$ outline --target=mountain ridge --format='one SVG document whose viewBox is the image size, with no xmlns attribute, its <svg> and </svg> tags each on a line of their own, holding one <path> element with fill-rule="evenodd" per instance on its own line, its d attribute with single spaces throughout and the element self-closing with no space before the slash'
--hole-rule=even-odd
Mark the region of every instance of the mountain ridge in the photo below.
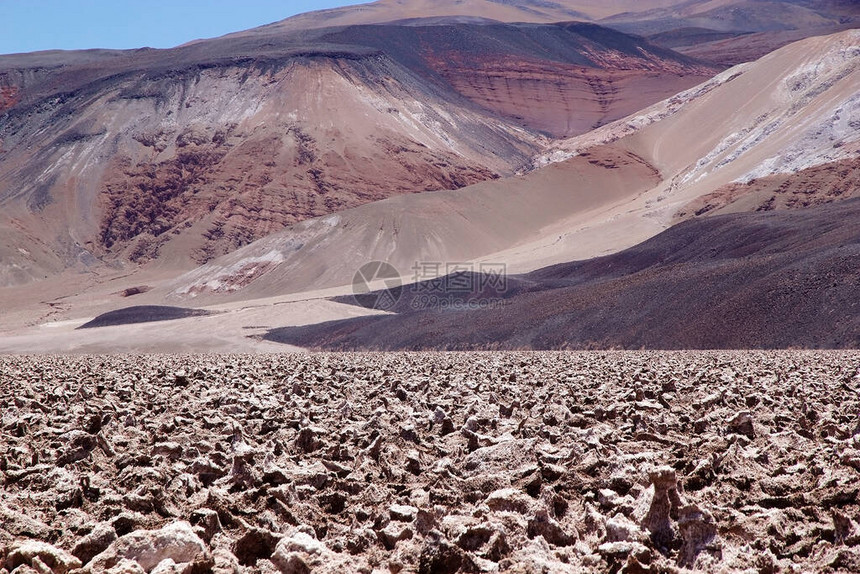
<svg viewBox="0 0 860 574">
<path fill-rule="evenodd" d="M 6 212 L 0 224 L 11 238 L 4 252 L 3 284 L 22 283 L 72 267 L 85 270 L 101 263 L 129 268 L 152 260 L 187 269 L 297 222 L 398 194 L 454 189 L 512 174 L 528 165 L 549 140 L 544 130 L 580 133 L 710 75 L 712 68 L 629 36 L 590 25 L 496 25 L 475 27 L 464 24 L 445 27 L 351 27 L 305 31 L 264 40 L 242 37 L 209 41 L 171 50 L 104 51 L 0 57 L 0 85 L 6 86 L 7 109 L 0 116 L 0 199 Z M 547 95 L 542 106 L 529 110 L 524 104 L 540 92 Z M 547 71 L 559 65 L 570 75 L 561 82 Z M 456 69 L 447 67 L 450 54 L 463 54 Z M 649 90 L 635 89 L 639 77 L 648 77 Z M 415 41 L 427 48 L 413 51 Z"/>
<path fill-rule="evenodd" d="M 504 264 L 511 275 L 541 272 L 518 284 L 517 317 L 540 318 L 544 307 L 577 298 L 560 269 L 584 269 L 578 262 L 616 256 L 616 270 L 649 239 L 684 250 L 667 239 L 694 228 L 713 240 L 717 250 L 732 244 L 732 234 L 711 233 L 711 216 L 742 235 L 747 213 L 784 222 L 801 216 L 769 212 L 814 207 L 841 219 L 837 205 L 857 195 L 860 36 L 857 29 L 808 38 L 771 52 L 776 42 L 851 23 L 853 4 L 793 1 L 785 14 L 742 0 L 655 0 L 621 16 L 626 1 L 610 0 L 588 22 L 508 23 L 483 17 L 418 14 L 394 24 L 357 24 L 299 29 L 276 25 L 168 50 L 51 52 L 0 57 L 0 286 L 0 326 L 4 333 L 23 333 L 14 345 L 79 346 L 77 336 L 99 346 L 111 343 L 105 331 L 69 332 L 89 318 L 129 307 L 163 306 L 198 307 L 212 314 L 164 325 L 165 336 L 181 339 L 187 326 L 199 344 L 218 324 L 224 328 L 222 342 L 273 347 L 257 338 L 264 329 L 373 313 L 328 297 L 348 295 L 358 266 L 372 259 L 388 261 L 404 271 L 424 263 Z M 637 280 L 639 293 L 661 298 L 661 286 L 680 295 L 698 280 L 720 285 L 721 276 L 698 272 L 692 261 L 687 282 L 674 284 L 656 267 Z M 679 10 L 666 31 L 645 38 L 602 26 L 603 20 L 662 29 L 666 8 Z M 794 262 L 786 251 L 771 275 L 775 282 L 803 257 L 801 244 Z M 736 8 L 755 17 L 742 31 L 738 18 L 709 22 Z M 598 313 L 611 313 L 612 305 L 594 288 L 589 296 Z M 724 63 L 760 49 L 769 54 L 726 70 Z M 831 283 L 804 284 L 808 297 L 829 296 Z M 616 296 L 645 305 L 625 283 L 613 283 Z M 544 299 L 549 284 L 557 286 L 559 300 Z M 404 10 L 424 6 L 420 1 L 402 0 Z M 665 50 L 655 43 L 672 44 L 685 54 Z M 763 308 L 744 291 L 752 310 Z M 812 230 L 796 231 L 812 243 Z M 604 285 L 623 278 L 604 276 Z"/>
<path fill-rule="evenodd" d="M 721 201 L 711 196 L 742 176 L 760 183 L 753 185 L 738 184 L 730 199 L 741 207 L 745 195 L 755 193 L 763 178 L 814 166 L 826 170 L 845 160 L 850 171 L 860 153 L 858 132 L 845 128 L 859 101 L 851 86 L 859 71 L 852 50 L 860 49 L 860 35 L 853 31 L 809 40 L 782 49 L 769 59 L 729 69 L 707 82 L 634 115 L 580 136 L 555 143 L 544 164 L 553 169 L 535 169 L 518 177 L 429 196 L 404 197 L 289 228 L 175 280 L 170 287 L 177 296 L 206 294 L 207 285 L 229 286 L 236 269 L 265 260 L 265 275 L 221 294 L 235 300 L 243 291 L 256 297 L 298 290 L 349 285 L 358 260 L 385 260 L 407 269 L 417 261 L 498 261 L 507 263 L 513 272 L 525 272 L 556 263 L 597 256 L 631 247 L 694 214 L 696 201 Z M 834 201 L 852 194 L 811 193 L 809 201 Z M 784 141 L 791 140 L 796 151 L 781 163 L 771 160 L 785 149 Z M 405 240 L 401 229 L 436 239 L 426 242 Z M 809 61 L 826 63 L 811 76 L 806 73 Z M 734 112 L 731 123 L 721 122 L 723 115 Z M 762 86 L 752 98 L 749 85 Z M 809 83 L 795 83 L 795 78 L 809 78 Z M 789 84 L 803 89 L 785 89 Z M 834 108 L 844 110 L 834 117 Z"/>
</svg>

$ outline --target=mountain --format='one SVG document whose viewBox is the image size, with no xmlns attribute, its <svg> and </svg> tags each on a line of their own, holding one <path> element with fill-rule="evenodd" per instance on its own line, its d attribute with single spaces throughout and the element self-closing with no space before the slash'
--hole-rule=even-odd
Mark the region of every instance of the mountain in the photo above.
<svg viewBox="0 0 860 574">
<path fill-rule="evenodd" d="M 407 25 L 429 19 L 440 21 L 488 21 L 549 23 L 573 20 L 596 23 L 622 31 L 647 37 L 653 42 L 714 63 L 732 65 L 755 60 L 776 49 L 811 36 L 826 35 L 856 27 L 860 24 L 860 5 L 852 0 L 612 0 L 600 2 L 580 0 L 380 0 L 355 7 L 326 10 L 302 15 L 273 24 L 262 29 L 304 29 L 324 26 L 395 22 Z"/>
<path fill-rule="evenodd" d="M 568 159 L 596 145 L 618 144 L 638 154 L 663 174 L 663 180 L 640 205 L 639 215 L 669 222 L 680 213 L 691 214 L 702 196 L 731 195 L 734 201 L 784 176 L 808 170 L 824 178 L 806 193 L 811 201 L 831 195 L 833 175 L 826 175 L 832 166 L 835 173 L 850 171 L 860 153 L 860 134 L 857 130 L 860 99 L 855 87 L 860 79 L 860 31 L 852 30 L 830 36 L 811 38 L 780 49 L 755 62 L 732 67 L 709 82 L 629 117 L 587 134 L 554 144 L 556 149 L 537 160 L 540 165 Z"/>
<path fill-rule="evenodd" d="M 553 264 L 599 256 L 631 247 L 690 217 L 720 210 L 752 211 L 767 203 L 766 193 L 782 197 L 791 189 L 803 189 L 804 200 L 794 206 L 849 198 L 856 193 L 845 185 L 860 156 L 860 133 L 853 127 L 860 115 L 857 91 L 860 32 L 851 31 L 827 37 L 808 39 L 780 50 L 757 62 L 732 68 L 704 83 L 634 115 L 575 138 L 554 143 L 526 175 L 442 193 L 394 198 L 295 226 L 218 259 L 169 283 L 170 296 L 180 301 L 192 296 L 230 299 L 264 297 L 305 290 L 349 285 L 360 261 L 387 260 L 404 274 L 419 261 L 489 261 L 506 263 L 512 272 L 525 272 Z M 814 185 L 772 183 L 798 173 L 801 179 L 814 175 Z"/>
<path fill-rule="evenodd" d="M 645 36 L 657 44 L 717 63 L 731 65 L 755 60 L 781 47 L 811 36 L 827 35 L 839 31 L 855 28 L 860 24 L 860 5 L 850 0 L 721 0 L 715 1 L 683 2 L 673 6 L 620 14 L 601 20 L 602 24 L 624 31 Z"/>
<path fill-rule="evenodd" d="M 417 20 L 436 19 L 486 20 L 500 22 L 551 23 L 569 21 L 593 21 L 619 14 L 670 7 L 685 3 L 686 0 L 610 0 L 599 2 L 584 0 L 380 0 L 364 4 L 307 13 L 240 34 L 255 34 L 266 33 L 272 30 L 292 30 L 361 24 L 402 23 L 408 24 Z"/>
<path fill-rule="evenodd" d="M 505 349 L 613 348 L 638 349 L 789 348 L 856 348 L 860 343 L 860 303 L 856 297 L 860 276 L 860 198 L 804 210 L 733 214 L 691 220 L 676 226 L 642 244 L 610 256 L 551 267 L 513 279 L 511 292 L 505 292 L 491 309 L 480 308 L 481 293 L 462 300 L 463 308 L 473 302 L 474 310 L 453 311 L 447 308 L 416 311 L 426 287 L 401 304 L 401 313 L 272 330 L 266 339 L 306 347 L 340 350 L 366 349 L 383 350 L 500 348 Z"/>
<path fill-rule="evenodd" d="M 0 57 L 0 84 L 3 95 L 0 123 L 0 262 L 0 285 L 21 284 L 71 269 L 92 271 L 102 266 L 130 270 L 153 260 L 161 268 L 188 269 L 298 222 L 400 194 L 451 189 L 510 175 L 527 166 L 554 136 L 582 133 L 711 76 L 715 69 L 633 37 L 590 24 L 526 25 L 455 24 L 428 26 L 354 26 L 290 32 L 278 31 L 218 39 L 167 50 L 52 52 Z"/>
<path fill-rule="evenodd" d="M 371 47 L 384 52 L 428 80 L 456 92 L 484 109 L 497 114 L 526 128 L 540 131 L 555 138 L 580 134 L 629 114 L 711 76 L 722 68 L 707 65 L 650 44 L 641 39 L 588 23 L 562 23 L 546 25 L 508 24 L 426 24 L 421 20 L 407 26 L 353 26 L 320 35 L 321 42 Z"/>
<path fill-rule="evenodd" d="M 501 22 L 549 23 L 567 21 L 616 22 L 629 26 L 638 25 L 637 32 L 644 32 L 646 25 L 653 33 L 698 23 L 723 31 L 759 31 L 769 29 L 808 28 L 837 23 L 858 15 L 856 4 L 850 0 L 606 0 L 599 2 L 591 0 L 380 0 L 360 5 L 319 11 L 304 14 L 241 34 L 255 34 L 274 29 L 315 28 L 358 24 L 409 23 L 430 18 L 439 19 L 491 20 Z"/>
</svg>

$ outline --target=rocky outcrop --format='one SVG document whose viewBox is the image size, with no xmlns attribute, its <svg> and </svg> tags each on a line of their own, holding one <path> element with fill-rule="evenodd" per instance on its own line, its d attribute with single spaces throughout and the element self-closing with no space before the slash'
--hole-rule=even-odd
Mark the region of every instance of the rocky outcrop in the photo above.
<svg viewBox="0 0 860 574">
<path fill-rule="evenodd" d="M 738 182 L 727 185 L 699 198 L 680 209 L 676 215 L 679 220 L 693 216 L 711 216 L 738 210 L 749 211 L 770 211 L 786 209 L 803 209 L 854 198 L 860 197 L 860 157 L 827 163 L 790 174 L 771 175 L 753 179 L 745 183 Z"/>
<path fill-rule="evenodd" d="M 72 570 L 80 568 L 82 562 L 64 550 L 55 547 L 45 542 L 33 540 L 26 540 L 13 545 L 5 551 L 5 567 L 7 571 L 25 570 L 28 566 L 40 574 L 67 574 Z"/>
<path fill-rule="evenodd" d="M 210 562 L 206 545 L 193 531 L 190 524 L 186 522 L 176 522 L 157 530 L 137 530 L 119 538 L 102 552 L 91 559 L 86 565 L 86 572 L 95 574 L 112 571 L 116 566 L 132 561 L 145 573 L 153 572 L 166 573 L 176 568 L 183 572 L 186 565 Z"/>
<path fill-rule="evenodd" d="M 385 29 L 378 26 L 352 27 L 323 36 L 328 40 L 371 46 L 385 51 L 400 62 L 432 80 L 442 81 L 459 94 L 483 108 L 525 127 L 560 137 L 577 135 L 635 112 L 710 78 L 721 69 L 680 55 L 616 31 L 581 22 L 568 22 L 542 26 L 487 24 L 476 26 L 459 23 L 422 25 L 418 21 L 414 25 Z"/>
</svg>

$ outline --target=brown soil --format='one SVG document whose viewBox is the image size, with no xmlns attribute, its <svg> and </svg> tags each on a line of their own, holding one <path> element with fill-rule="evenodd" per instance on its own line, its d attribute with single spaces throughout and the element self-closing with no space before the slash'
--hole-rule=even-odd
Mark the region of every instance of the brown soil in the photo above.
<svg viewBox="0 0 860 574">
<path fill-rule="evenodd" d="M 3 112 L 15 106 L 19 101 L 19 89 L 15 86 L 0 86 L 0 112 Z"/>
<path fill-rule="evenodd" d="M 567 137 L 585 133 L 592 129 L 626 116 L 708 79 L 703 72 L 691 74 L 677 74 L 665 70 L 657 71 L 634 70 L 620 71 L 586 68 L 555 63 L 522 61 L 512 62 L 508 59 L 503 62 L 485 62 L 475 68 L 448 67 L 443 74 L 458 92 L 485 108 L 556 137 Z"/>
</svg>

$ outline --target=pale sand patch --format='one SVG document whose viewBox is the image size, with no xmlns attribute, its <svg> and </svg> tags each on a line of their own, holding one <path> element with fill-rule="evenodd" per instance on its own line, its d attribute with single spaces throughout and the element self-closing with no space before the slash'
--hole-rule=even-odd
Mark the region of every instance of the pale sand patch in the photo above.
<svg viewBox="0 0 860 574">
<path fill-rule="evenodd" d="M 241 352 L 246 353 L 279 352 L 299 352 L 300 348 L 272 343 L 255 338 L 270 328 L 335 320 L 379 313 L 361 307 L 337 303 L 321 299 L 307 299 L 288 302 L 268 301 L 223 306 L 216 315 L 168 321 L 76 330 L 85 320 L 71 320 L 45 324 L 37 327 L 23 330 L 14 335 L 0 336 L 0 354 L 32 354 L 163 353 Z"/>
</svg>

